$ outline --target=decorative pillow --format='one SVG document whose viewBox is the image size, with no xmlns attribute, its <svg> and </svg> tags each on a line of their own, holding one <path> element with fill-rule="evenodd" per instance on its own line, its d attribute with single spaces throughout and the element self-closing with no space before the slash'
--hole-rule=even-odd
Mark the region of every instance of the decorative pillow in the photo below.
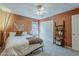
<svg viewBox="0 0 79 59">
<path fill-rule="evenodd" d="M 17 31 L 15 36 L 21 36 L 22 35 L 22 31 Z"/>
</svg>

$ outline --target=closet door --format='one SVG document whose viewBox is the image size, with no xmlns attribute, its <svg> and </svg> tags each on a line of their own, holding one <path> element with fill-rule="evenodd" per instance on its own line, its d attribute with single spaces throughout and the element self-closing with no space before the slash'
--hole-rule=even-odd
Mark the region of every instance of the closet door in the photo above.
<svg viewBox="0 0 79 59">
<path fill-rule="evenodd" d="M 79 51 L 79 14 L 75 15 L 73 15 L 72 18 L 72 49 Z"/>
</svg>

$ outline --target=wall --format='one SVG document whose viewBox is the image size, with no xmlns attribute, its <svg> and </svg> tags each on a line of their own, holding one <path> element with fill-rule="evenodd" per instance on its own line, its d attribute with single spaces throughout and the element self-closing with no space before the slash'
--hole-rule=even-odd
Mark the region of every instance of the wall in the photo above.
<svg viewBox="0 0 79 59">
<path fill-rule="evenodd" d="M 23 24 L 24 24 L 24 31 L 29 32 L 31 31 L 32 27 L 32 22 L 31 18 L 22 16 L 20 15 L 13 14 L 5 12 L 0 10 L 0 45 L 4 44 L 3 43 L 3 39 L 4 37 L 2 35 L 3 29 L 5 29 L 7 33 L 10 32 L 18 31 L 13 29 L 15 29 L 14 25 L 14 21 L 16 24 L 20 24 L 18 23 Z M 8 20 L 8 23 L 6 24 L 5 25 L 5 20 Z M 3 24 L 4 26 L 4 23 L 6 28 L 4 28 Z M 8 16 L 9 16 L 9 17 L 8 18 Z M 7 26 L 6 27 L 6 25 L 7 25 Z"/>
<path fill-rule="evenodd" d="M 17 31 L 16 26 L 15 28 L 14 23 L 19 24 L 24 24 L 24 31 L 29 32 L 31 31 L 31 26 L 32 22 L 30 18 L 21 16 L 19 15 L 15 15 L 13 14 L 11 19 L 8 20 L 12 22 L 11 23 L 8 28 L 7 31 L 12 32 L 10 31 Z M 15 29 L 16 30 L 14 30 L 14 29 Z"/>
<path fill-rule="evenodd" d="M 7 28 L 6 26 L 5 26 L 7 30 L 7 31 L 11 32 L 12 31 L 18 31 L 13 29 L 16 27 L 14 27 L 14 23 L 20 24 L 24 24 L 25 26 L 24 27 L 24 31 L 30 32 L 31 30 L 31 25 L 32 21 L 31 18 L 25 17 L 20 15 L 12 14 L 5 12 L 2 11 L 0 14 L 0 30 L 3 30 L 3 26 L 5 22 L 5 20 L 8 20 Z M 8 16 L 9 16 L 9 17 L 8 18 Z M 7 19 L 5 19 L 5 18 L 6 18 Z"/>
<path fill-rule="evenodd" d="M 65 12 L 59 14 L 53 15 L 55 16 L 48 17 L 44 19 L 40 20 L 40 22 L 44 22 L 49 20 L 49 18 L 53 20 L 55 23 L 56 21 L 56 24 L 60 25 L 64 22 L 62 21 L 65 21 L 65 40 L 64 38 L 65 42 L 65 46 L 67 46 L 71 47 L 72 45 L 72 30 L 71 25 L 72 27 L 71 23 L 72 19 L 71 21 L 71 16 L 77 14 L 79 14 L 79 8 L 78 8 Z"/>
<path fill-rule="evenodd" d="M 72 44 L 72 30 L 71 25 L 72 27 L 71 23 L 72 19 L 71 21 L 71 16 L 77 14 L 79 14 L 79 8 L 66 12 L 53 16 L 52 15 L 52 20 L 54 20 L 58 25 L 63 23 L 64 20 L 65 22 L 65 44 L 66 46 L 70 46 L 71 48 Z"/>
</svg>

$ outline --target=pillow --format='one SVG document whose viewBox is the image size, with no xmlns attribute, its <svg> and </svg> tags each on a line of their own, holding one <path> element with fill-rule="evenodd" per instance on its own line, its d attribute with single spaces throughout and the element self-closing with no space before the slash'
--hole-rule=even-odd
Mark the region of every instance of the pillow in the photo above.
<svg viewBox="0 0 79 59">
<path fill-rule="evenodd" d="M 15 36 L 16 32 L 9 32 L 9 36 Z"/>
<path fill-rule="evenodd" d="M 33 38 L 35 39 L 31 38 L 33 39 L 29 39 L 29 44 L 36 44 L 40 43 L 40 44 L 44 41 L 42 39 L 38 38 Z"/>
<path fill-rule="evenodd" d="M 29 32 L 27 32 L 28 35 L 33 35 Z"/>
<path fill-rule="evenodd" d="M 27 32 L 23 32 L 22 35 L 27 35 Z"/>
<path fill-rule="evenodd" d="M 15 36 L 21 36 L 22 35 L 22 31 L 17 31 Z"/>
</svg>

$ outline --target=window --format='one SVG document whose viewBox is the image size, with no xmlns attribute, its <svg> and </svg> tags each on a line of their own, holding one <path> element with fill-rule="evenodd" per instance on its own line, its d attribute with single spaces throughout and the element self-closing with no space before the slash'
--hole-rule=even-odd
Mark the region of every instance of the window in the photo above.
<svg viewBox="0 0 79 59">
<path fill-rule="evenodd" d="M 32 34 L 38 36 L 38 22 L 32 22 Z"/>
</svg>

